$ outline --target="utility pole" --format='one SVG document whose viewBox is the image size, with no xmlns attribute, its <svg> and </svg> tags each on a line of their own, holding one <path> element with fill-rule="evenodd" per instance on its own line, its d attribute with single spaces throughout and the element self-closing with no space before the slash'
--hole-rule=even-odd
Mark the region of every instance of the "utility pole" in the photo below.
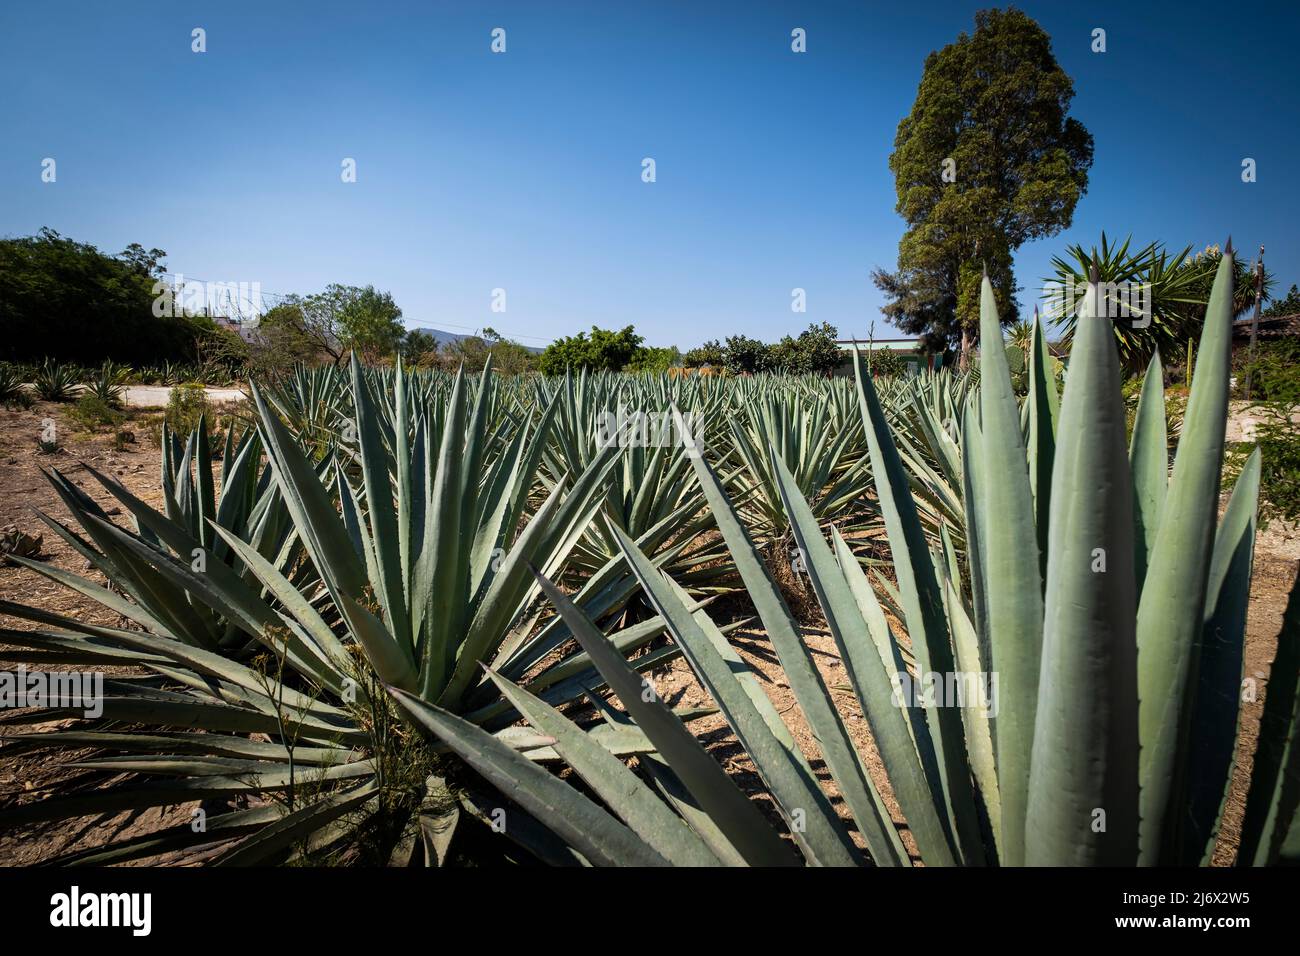
<svg viewBox="0 0 1300 956">
<path fill-rule="evenodd" d="M 1252 375 L 1258 329 L 1261 313 L 1263 280 L 1264 276 L 1263 258 L 1264 252 L 1264 247 L 1261 243 L 1255 271 L 1255 299 L 1249 339 L 1245 386 L 1245 399 L 1250 401 L 1252 390 Z"/>
</svg>

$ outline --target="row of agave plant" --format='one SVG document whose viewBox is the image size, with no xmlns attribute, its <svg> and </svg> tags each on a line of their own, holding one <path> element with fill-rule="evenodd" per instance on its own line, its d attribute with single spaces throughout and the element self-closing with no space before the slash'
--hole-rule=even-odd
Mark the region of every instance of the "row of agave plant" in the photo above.
<svg viewBox="0 0 1300 956">
<path fill-rule="evenodd" d="M 49 476 L 81 530 L 45 515 L 46 524 L 107 578 L 109 586 L 22 558 L 15 559 L 121 615 L 110 628 L 7 602 L 0 610 L 36 627 L 0 630 L 7 657 L 50 665 L 132 666 L 132 675 L 107 681 L 102 717 L 89 722 L 68 706 L 5 716 L 11 726 L 67 719 L 71 725 L 8 737 L 4 750 L 74 753 L 77 767 L 114 775 L 109 785 L 22 804 L 0 812 L 4 826 L 201 802 L 202 824 L 184 823 L 72 853 L 64 862 L 112 863 L 186 850 L 223 863 L 348 860 L 441 863 L 468 819 L 484 820 L 529 858 L 556 864 L 959 865 L 1204 863 L 1213 855 L 1236 747 L 1259 464 L 1253 456 L 1217 519 L 1229 376 L 1231 271 L 1223 258 L 1171 477 L 1158 359 L 1150 369 L 1128 448 L 1119 367 L 1107 320 L 1080 321 L 1064 395 L 1059 396 L 1040 328 L 1031 351 L 1029 397 L 1017 401 L 1003 349 L 987 349 L 979 384 L 945 374 L 878 386 L 859 364 L 855 382 L 574 377 L 509 381 L 388 371 L 301 372 L 279 386 L 252 389 L 258 428 L 214 451 L 205 431 L 164 440 L 162 512 L 88 467 L 133 521 L 129 531 L 62 474 Z M 1295 858 L 1300 755 L 1293 749 L 1300 684 L 1300 598 L 1292 597 L 1269 684 L 1237 859 L 1244 864 Z M 856 840 L 758 681 L 710 613 L 710 602 L 737 583 L 762 624 L 858 836 Z M 909 838 L 897 826 L 777 580 L 779 556 L 792 544 L 846 668 L 854 705 L 865 717 Z M 751 760 L 781 822 L 765 817 L 690 730 L 705 710 L 671 706 L 654 691 L 653 670 L 682 655 Z M 681 446 L 648 450 L 592 441 L 593 420 L 619 405 L 677 412 Z M 958 673 L 996 675 L 998 706 L 939 706 L 898 693 L 911 680 Z M 980 312 L 984 342 L 1002 339 L 988 283 Z M 853 546 L 882 529 L 890 566 Z M 1098 314 L 1094 286 L 1083 315 Z"/>
</svg>

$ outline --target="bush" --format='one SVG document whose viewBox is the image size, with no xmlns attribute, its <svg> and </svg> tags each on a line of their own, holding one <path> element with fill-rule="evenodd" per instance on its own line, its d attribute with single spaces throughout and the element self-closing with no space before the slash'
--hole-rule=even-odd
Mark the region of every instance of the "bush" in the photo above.
<svg viewBox="0 0 1300 956">
<path fill-rule="evenodd" d="M 206 416 L 211 417 L 212 408 L 203 385 L 194 383 L 175 386 L 171 389 L 163 420 L 171 431 L 181 436 L 187 436 L 198 427 L 200 418 Z"/>
<path fill-rule="evenodd" d="M 666 374 L 669 368 L 681 363 L 681 354 L 677 348 L 671 347 L 652 347 L 642 348 L 624 370 L 630 372 L 646 372 L 654 374 Z"/>
<path fill-rule="evenodd" d="M 724 365 L 732 374 L 757 373 L 767 371 L 772 367 L 772 347 L 756 339 L 743 335 L 737 335 L 726 338 Z"/>
<path fill-rule="evenodd" d="M 583 368 L 592 370 L 619 371 L 635 358 L 641 349 L 643 337 L 635 333 L 634 327 L 630 325 L 617 332 L 601 329 L 592 325 L 590 338 L 584 333 L 562 338 L 552 343 L 544 350 L 539 359 L 539 370 L 547 375 L 562 375 L 569 369 L 576 371 Z"/>
<path fill-rule="evenodd" d="M 1229 442 L 1224 469 L 1224 486 L 1235 483 L 1254 447 L 1259 447 L 1261 457 L 1259 515 L 1262 523 L 1277 519 L 1291 523 L 1300 522 L 1300 429 L 1292 420 L 1294 405 L 1259 403 L 1250 407 L 1252 411 L 1260 414 L 1261 419 L 1255 430 L 1255 441 Z"/>
<path fill-rule="evenodd" d="M 885 377 L 901 376 L 906 372 L 907 362 L 899 353 L 888 349 L 875 349 L 868 354 L 868 367 L 874 376 Z"/>
<path fill-rule="evenodd" d="M 125 415 L 95 393 L 87 393 L 82 395 L 68 412 L 68 416 L 73 422 L 90 431 L 97 431 L 101 428 L 120 425 L 125 419 Z"/>
<path fill-rule="evenodd" d="M 1286 338 L 1280 340 L 1257 344 L 1254 362 L 1244 361 L 1236 377 L 1238 388 L 1244 390 L 1246 375 L 1250 374 L 1252 381 L 1252 399 L 1290 405 L 1300 404 L 1300 338 Z"/>
<path fill-rule="evenodd" d="M 683 366 L 690 368 L 700 367 L 706 365 L 717 368 L 723 367 L 725 360 L 725 351 L 722 345 L 716 340 L 710 340 L 697 347 L 686 352 L 683 358 Z"/>
</svg>

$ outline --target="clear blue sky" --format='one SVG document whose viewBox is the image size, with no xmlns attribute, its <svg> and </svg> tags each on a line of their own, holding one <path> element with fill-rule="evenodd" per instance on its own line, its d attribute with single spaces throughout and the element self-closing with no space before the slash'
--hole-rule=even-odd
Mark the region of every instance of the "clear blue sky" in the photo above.
<svg viewBox="0 0 1300 956">
<path fill-rule="evenodd" d="M 0 6 L 0 235 L 25 235 L 47 226 L 115 253 L 133 241 L 167 250 L 170 270 L 217 281 L 258 281 L 267 292 L 312 292 L 331 282 L 374 285 L 392 291 L 410 324 L 461 330 L 491 325 L 532 345 L 588 327 L 635 324 L 651 344 L 688 346 L 740 331 L 769 340 L 825 319 L 847 334 L 886 333 L 870 271 L 893 266 L 902 229 L 887 161 L 898 120 L 910 110 L 925 56 L 971 28 L 978 3 L 577 3 L 47 2 Z M 1022 305 L 1032 305 L 1052 255 L 1074 240 L 1095 243 L 1102 231 L 1201 247 L 1228 235 L 1250 255 L 1261 242 L 1283 289 L 1300 280 L 1300 108 L 1300 4 L 1266 0 L 1248 3 L 1021 3 L 1052 36 L 1057 57 L 1076 83 L 1074 110 L 1097 140 L 1090 187 L 1068 232 L 1021 249 L 1016 260 Z M 807 29 L 808 54 L 792 54 L 788 35 L 795 26 Z M 1258 182 L 1242 184 L 1239 164 L 1247 155 L 1258 161 Z M 790 312 L 790 289 L 807 289 L 808 314 Z M 507 54 L 488 50 L 493 27 L 507 29 Z M 506 288 L 508 312 L 489 312 L 491 289 Z M 1107 29 L 1108 53 L 1090 52 L 1092 28 Z M 357 159 L 358 183 L 340 182 L 342 158 Z M 190 52 L 193 27 L 207 29 L 208 53 Z M 40 182 L 42 158 L 57 159 L 58 182 Z M 656 159 L 658 182 L 641 182 L 641 159 Z"/>
</svg>

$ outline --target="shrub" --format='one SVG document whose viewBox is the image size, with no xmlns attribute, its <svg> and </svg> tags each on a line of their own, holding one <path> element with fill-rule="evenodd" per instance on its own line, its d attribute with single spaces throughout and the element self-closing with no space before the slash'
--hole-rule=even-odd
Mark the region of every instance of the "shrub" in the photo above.
<svg viewBox="0 0 1300 956">
<path fill-rule="evenodd" d="M 1244 390 L 1247 373 L 1251 378 L 1251 399 L 1293 405 L 1300 404 L 1300 338 L 1286 338 L 1281 340 L 1257 344 L 1254 361 L 1245 361 L 1237 375 L 1238 388 Z"/>
<path fill-rule="evenodd" d="M 163 419 L 169 430 L 176 434 L 187 435 L 197 429 L 200 418 L 206 415 L 210 418 L 212 409 L 203 385 L 194 383 L 175 386 L 171 390 Z"/>
<path fill-rule="evenodd" d="M 905 359 L 897 352 L 887 349 L 874 349 L 869 353 L 868 364 L 869 370 L 874 376 L 883 377 L 899 376 L 905 374 L 907 364 Z"/>
<path fill-rule="evenodd" d="M 1261 494 L 1264 501 L 1261 513 L 1265 519 L 1278 518 L 1288 522 L 1300 521 L 1300 435 L 1289 414 L 1290 409 L 1271 406 L 1269 418 L 1258 427 L 1257 436 L 1262 459 Z"/>
<path fill-rule="evenodd" d="M 97 431 L 101 428 L 120 425 L 125 419 L 125 415 L 96 394 L 89 392 L 80 397 L 68 412 L 68 416 L 73 422 L 90 431 Z"/>
</svg>

